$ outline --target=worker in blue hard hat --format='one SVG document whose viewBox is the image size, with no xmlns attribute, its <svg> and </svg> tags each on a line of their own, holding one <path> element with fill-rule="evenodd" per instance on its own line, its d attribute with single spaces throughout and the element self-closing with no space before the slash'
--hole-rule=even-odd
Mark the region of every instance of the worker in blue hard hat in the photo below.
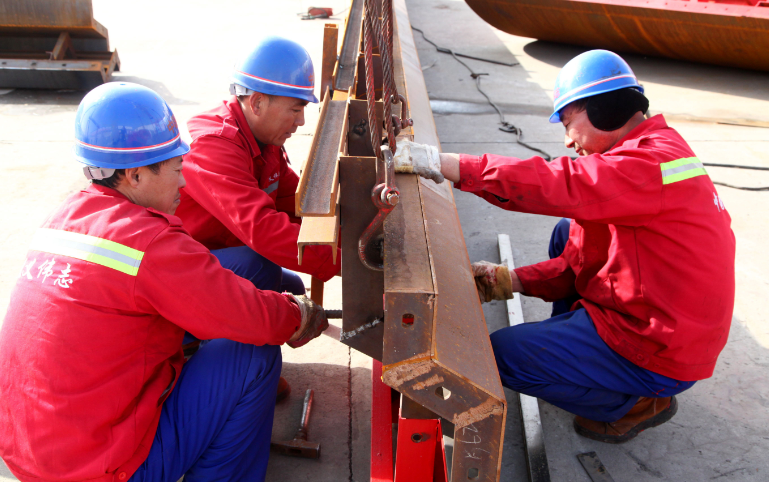
<svg viewBox="0 0 769 482">
<path fill-rule="evenodd" d="M 21 481 L 151 481 L 265 480 L 276 392 L 281 366 L 280 343 L 302 346 L 328 326 L 323 309 L 305 297 L 260 290 L 221 266 L 209 250 L 188 235 L 175 213 L 184 182 L 181 157 L 189 152 L 169 106 L 152 90 L 132 83 L 108 83 L 86 94 L 76 114 L 74 154 L 92 185 L 68 198 L 35 234 L 13 292 L 0 335 L 0 456 Z M 203 339 L 213 339 L 185 363 L 181 345 L 185 331 Z"/>
<path fill-rule="evenodd" d="M 283 144 L 304 124 L 304 109 L 308 103 L 317 103 L 313 63 L 307 51 L 299 44 L 286 38 L 271 36 L 257 41 L 253 49 L 238 61 L 231 72 L 230 97 L 214 108 L 191 118 L 187 125 L 192 138 L 191 151 L 185 158 L 187 185 L 182 191 L 182 200 L 178 213 L 191 235 L 218 256 L 223 265 L 263 289 L 304 293 L 305 287 L 296 270 L 327 281 L 340 271 L 340 265 L 334 265 L 331 248 L 327 246 L 308 246 L 299 265 L 297 243 L 301 221 L 295 214 L 295 197 L 299 178 L 289 165 L 289 158 Z M 291 388 L 282 378 L 278 398 L 284 398 Z"/>
<path fill-rule="evenodd" d="M 712 375 L 718 356 L 726 342 L 733 310 L 735 241 L 727 209 L 699 159 L 680 135 L 667 125 L 662 115 L 645 118 L 649 103 L 633 71 L 621 57 L 607 50 L 590 50 L 565 64 L 555 81 L 553 123 L 561 122 L 565 129 L 565 146 L 575 149 L 579 158 L 560 157 L 548 162 L 540 157 L 521 159 L 491 155 L 440 154 L 435 147 L 399 143 L 396 161 L 402 171 L 439 170 L 460 189 L 473 193 L 504 209 L 566 218 L 557 223 L 550 241 L 549 260 L 510 271 L 506 266 L 483 261 L 471 265 L 481 301 L 510 299 L 516 292 L 554 302 L 551 319 L 505 328 L 490 335 L 502 383 L 511 389 L 540 398 L 577 415 L 574 420 L 576 433 L 602 442 L 621 443 L 671 419 L 678 409 L 676 395 Z"/>
</svg>

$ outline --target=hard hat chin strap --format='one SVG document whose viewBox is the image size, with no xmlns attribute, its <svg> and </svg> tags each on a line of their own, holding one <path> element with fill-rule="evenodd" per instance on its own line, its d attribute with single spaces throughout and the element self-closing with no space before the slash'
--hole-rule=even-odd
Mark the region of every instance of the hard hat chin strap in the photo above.
<svg viewBox="0 0 769 482">
<path fill-rule="evenodd" d="M 115 173 L 115 169 L 111 168 L 104 168 L 89 166 L 85 166 L 83 169 L 86 178 L 90 180 L 100 180 L 105 179 L 111 177 Z"/>
</svg>

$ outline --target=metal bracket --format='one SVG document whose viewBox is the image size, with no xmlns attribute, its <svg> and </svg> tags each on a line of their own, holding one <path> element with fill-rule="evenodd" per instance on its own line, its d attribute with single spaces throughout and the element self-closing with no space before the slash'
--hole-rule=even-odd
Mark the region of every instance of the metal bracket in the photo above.
<svg viewBox="0 0 769 482">
<path fill-rule="evenodd" d="M 394 163 L 393 154 L 387 146 L 381 146 L 382 160 L 377 160 L 377 183 L 372 190 L 371 197 L 373 204 L 378 208 L 378 212 L 361 236 L 358 243 L 358 251 L 361 262 L 368 268 L 375 271 L 383 271 L 384 266 L 382 261 L 373 262 L 368 258 L 371 251 L 371 242 L 377 232 L 382 226 L 386 218 L 398 204 L 400 194 L 395 182 Z"/>
</svg>

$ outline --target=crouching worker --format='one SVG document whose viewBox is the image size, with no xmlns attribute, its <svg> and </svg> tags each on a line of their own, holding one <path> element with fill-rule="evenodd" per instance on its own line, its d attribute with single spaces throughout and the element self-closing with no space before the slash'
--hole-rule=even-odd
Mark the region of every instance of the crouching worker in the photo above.
<svg viewBox="0 0 769 482">
<path fill-rule="evenodd" d="M 412 156 L 395 156 L 403 171 L 422 166 L 438 169 L 460 189 L 473 193 L 506 210 L 572 218 L 559 222 L 551 242 L 551 260 L 509 271 L 503 266 L 484 262 L 473 264 L 474 275 L 482 301 L 511 298 L 514 291 L 556 302 L 552 319 L 503 329 L 490 335 L 502 383 L 513 390 L 540 398 L 577 415 L 573 423 L 578 434 L 603 442 L 621 443 L 672 418 L 677 409 L 676 395 L 712 375 L 718 356 L 727 341 L 735 294 L 734 266 L 735 240 L 727 211 L 705 169 L 682 137 L 667 125 L 662 115 L 644 119 L 649 103 L 629 66 L 618 55 L 597 49 L 577 56 L 562 69 L 556 82 L 554 112 L 549 121 L 564 123 L 566 147 L 575 149 L 580 158 L 559 157 L 548 163 L 541 158 L 519 159 L 490 155 L 438 154 L 437 149 L 402 148 Z"/>
<path fill-rule="evenodd" d="M 0 334 L 0 454 L 13 473 L 23 481 L 177 481 L 183 474 L 185 481 L 237 480 L 264 480 L 267 463 L 277 385 L 281 368 L 281 343 L 299 347 L 320 334 L 328 325 L 322 309 L 305 297 L 258 290 L 252 283 L 223 268 L 209 250 L 190 237 L 174 214 L 184 182 L 181 157 L 190 149 L 180 138 L 175 118 L 166 103 L 152 90 L 130 83 L 111 83 L 96 88 L 84 98 L 77 113 L 75 154 L 93 185 L 69 197 L 36 233 L 14 291 Z M 185 331 L 210 342 L 185 364 L 181 347 Z"/>
</svg>

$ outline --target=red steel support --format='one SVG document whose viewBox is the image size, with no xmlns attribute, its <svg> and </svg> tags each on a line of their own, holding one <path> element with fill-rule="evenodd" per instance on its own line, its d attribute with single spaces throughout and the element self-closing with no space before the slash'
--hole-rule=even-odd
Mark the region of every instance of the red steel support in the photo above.
<svg viewBox="0 0 769 482">
<path fill-rule="evenodd" d="M 391 388 L 383 383 L 381 379 L 382 367 L 381 362 L 374 359 L 372 366 L 372 391 L 371 414 L 371 482 L 393 482 L 393 459 L 392 426 L 393 421 Z"/>
<path fill-rule="evenodd" d="M 381 381 L 382 363 L 373 359 L 372 372 L 371 459 L 371 482 L 447 482 L 446 460 L 440 419 L 410 419 L 398 417 L 398 434 L 394 471 L 393 466 L 392 437 L 393 409 L 392 389 Z"/>
</svg>

